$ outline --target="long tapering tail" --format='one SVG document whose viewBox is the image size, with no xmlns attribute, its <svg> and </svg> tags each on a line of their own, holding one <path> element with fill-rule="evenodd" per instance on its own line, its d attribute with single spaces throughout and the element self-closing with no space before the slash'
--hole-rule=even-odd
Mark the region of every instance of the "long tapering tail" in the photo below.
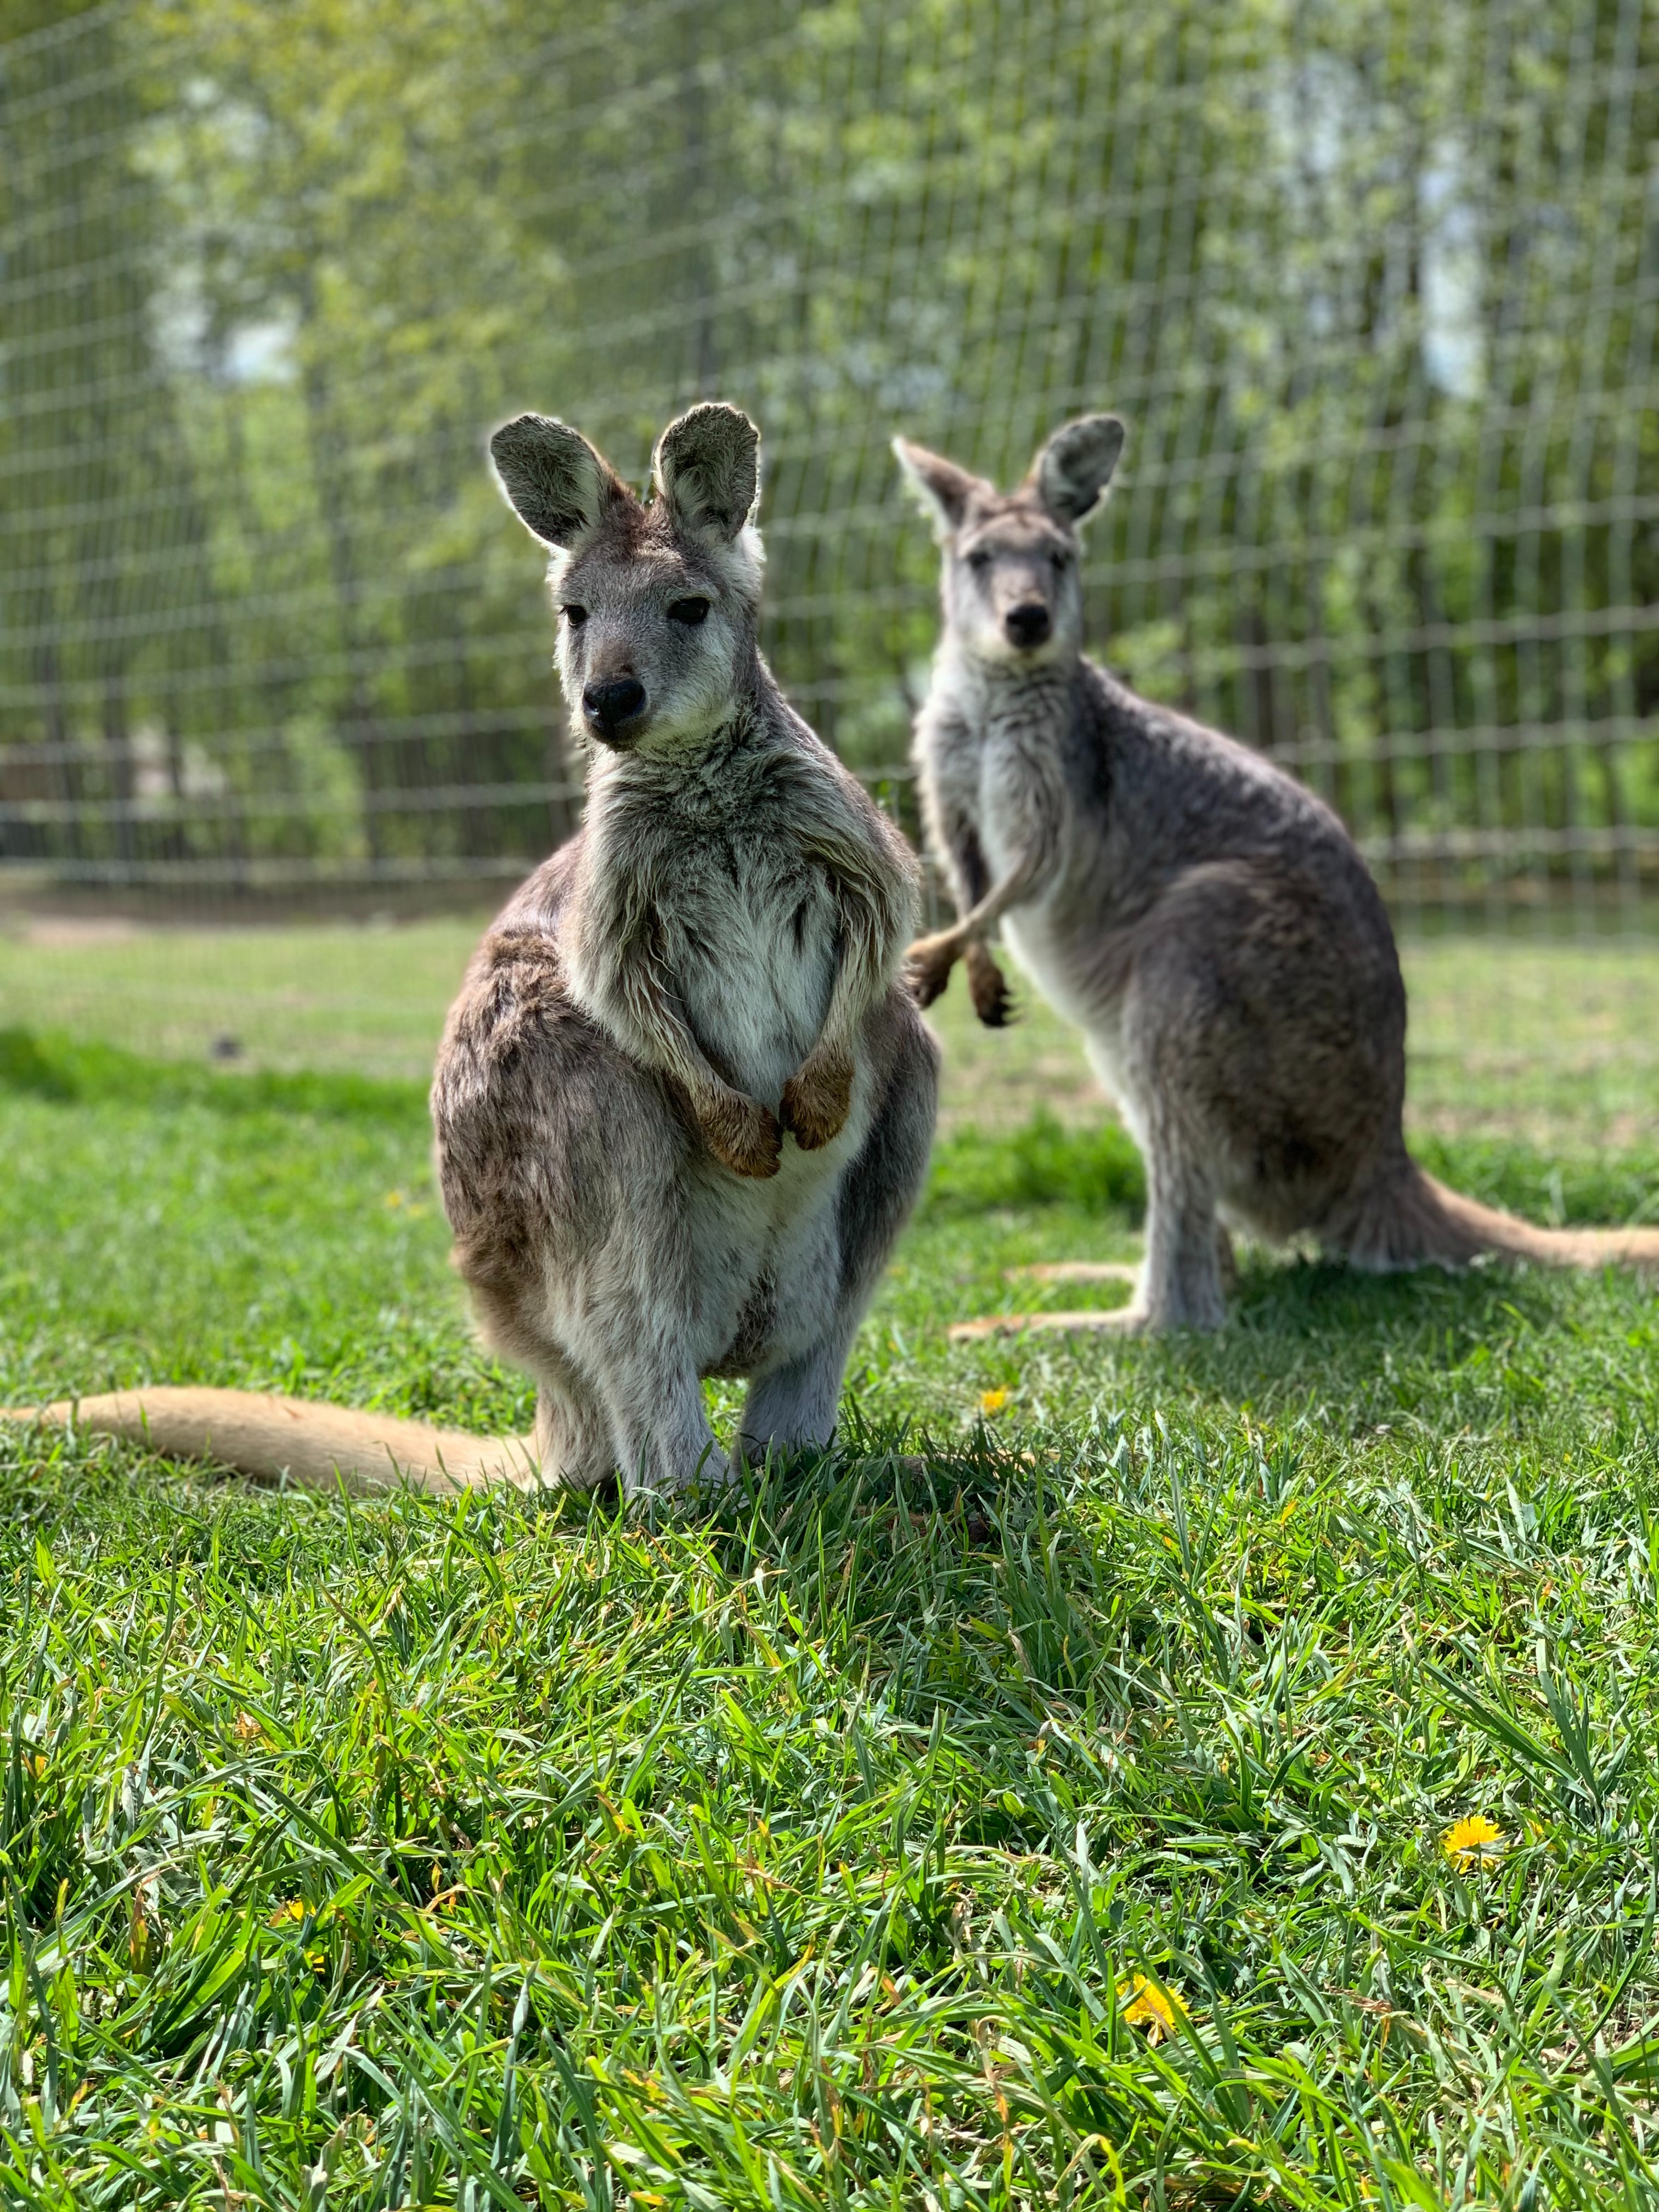
<svg viewBox="0 0 1659 2212">
<path fill-rule="evenodd" d="M 532 1438 L 489 1439 L 365 1411 L 264 1394 L 219 1389 L 161 1387 L 70 1400 L 38 1407 L 0 1409 L 0 1419 L 52 1425 L 139 1443 L 164 1456 L 205 1460 L 266 1481 L 284 1480 L 310 1489 L 366 1492 L 407 1486 L 441 1494 L 499 1484 L 529 1490 L 540 1480 Z"/>
<path fill-rule="evenodd" d="M 1408 1159 L 1376 1188 L 1342 1241 L 1350 1261 L 1358 1267 L 1385 1271 L 1435 1262 L 1458 1267 L 1487 1254 L 1511 1256 L 1561 1267 L 1592 1269 L 1610 1264 L 1659 1271 L 1659 1228 L 1545 1228 L 1477 1201 L 1443 1185 Z"/>
</svg>

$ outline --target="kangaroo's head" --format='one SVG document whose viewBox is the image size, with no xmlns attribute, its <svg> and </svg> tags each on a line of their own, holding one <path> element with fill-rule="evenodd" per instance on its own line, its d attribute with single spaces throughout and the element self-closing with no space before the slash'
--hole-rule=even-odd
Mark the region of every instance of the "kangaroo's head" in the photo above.
<svg viewBox="0 0 1659 2212">
<path fill-rule="evenodd" d="M 530 532 L 550 550 L 550 587 L 560 624 L 556 663 L 576 733 L 616 750 L 666 755 L 694 747 L 728 718 L 743 675 L 753 660 L 763 556 L 752 517 L 758 488 L 758 431 L 740 410 L 721 404 L 704 404 L 683 415 L 663 432 L 653 453 L 652 499 L 642 503 L 593 447 L 574 429 L 553 418 L 526 414 L 501 426 L 489 441 L 495 472 L 505 495 Z"/>
<path fill-rule="evenodd" d="M 1057 431 L 1039 451 L 1024 481 L 1012 494 L 905 439 L 895 440 L 895 451 L 908 480 L 936 526 L 943 552 L 942 591 L 947 628 L 960 645 L 976 659 L 1017 668 L 1052 665 L 1074 658 L 1081 649 L 1083 605 L 1079 565 L 1079 526 L 1096 507 L 1109 479 L 1124 439 L 1123 423 L 1111 415 L 1084 416 Z"/>
</svg>

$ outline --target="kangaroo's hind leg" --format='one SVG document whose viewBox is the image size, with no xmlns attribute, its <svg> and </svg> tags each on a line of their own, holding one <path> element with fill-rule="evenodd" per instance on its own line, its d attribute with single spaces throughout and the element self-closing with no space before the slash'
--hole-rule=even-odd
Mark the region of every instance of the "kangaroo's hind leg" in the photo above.
<svg viewBox="0 0 1659 2212">
<path fill-rule="evenodd" d="M 1133 1335 L 1177 1328 L 1218 1329 L 1226 1318 L 1222 1254 L 1231 1255 L 1231 1243 L 1216 1218 L 1213 1195 L 1204 1179 L 1180 1162 L 1154 1151 L 1149 1158 L 1145 1258 L 1137 1276 L 1135 1292 L 1127 1306 L 1110 1309 L 1005 1314 L 957 1323 L 948 1332 L 954 1342 L 1030 1332 Z M 1039 1280 L 1092 1280 L 1120 1279 L 1122 1270 L 1112 1265 L 1061 1266 L 1020 1271 Z"/>
<path fill-rule="evenodd" d="M 585 1491 L 599 1486 L 616 1470 L 617 1455 L 609 1422 L 599 1398 L 571 1364 L 549 1347 L 543 1348 L 535 1365 L 538 1390 L 533 1444 L 543 1481 Z"/>
<path fill-rule="evenodd" d="M 939 1052 L 908 994 L 896 990 L 868 1017 L 864 1041 L 876 1103 L 863 1146 L 842 1171 L 836 1197 L 832 1260 L 838 1270 L 833 1304 L 813 1342 L 757 1373 L 750 1389 L 742 1421 L 738 1450 L 750 1463 L 763 1462 L 768 1451 L 827 1444 L 833 1436 L 847 1357 L 878 1279 L 925 1179 L 936 1109 Z"/>
<path fill-rule="evenodd" d="M 720 1483 L 729 1474 L 728 1462 L 709 1425 L 699 1379 L 691 1365 L 647 1358 L 623 1362 L 609 1379 L 608 1398 L 616 1454 L 625 1493 L 631 1498 L 642 1491 L 671 1493 L 700 1482 Z"/>
<path fill-rule="evenodd" d="M 1148 1198 L 1146 1226 L 1146 1254 L 1140 1280 L 1131 1305 L 1115 1318 L 1121 1328 L 1153 1331 L 1180 1328 L 1216 1329 L 1226 1319 L 1222 1256 L 1224 1232 L 1217 1218 L 1214 1192 L 1203 1171 L 1176 1147 L 1164 1148 L 1154 1130 L 1147 1163 Z"/>
<path fill-rule="evenodd" d="M 841 1384 L 852 1332 L 838 1311 L 835 1330 L 806 1352 L 765 1370 L 752 1380 L 743 1412 L 738 1447 L 740 1456 L 750 1465 L 762 1465 L 769 1455 L 828 1445 L 835 1431 Z"/>
</svg>

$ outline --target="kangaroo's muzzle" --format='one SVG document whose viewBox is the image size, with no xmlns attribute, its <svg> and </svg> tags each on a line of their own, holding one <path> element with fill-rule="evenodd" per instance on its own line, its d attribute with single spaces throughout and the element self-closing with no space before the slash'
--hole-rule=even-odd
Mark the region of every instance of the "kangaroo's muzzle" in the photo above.
<svg viewBox="0 0 1659 2212">
<path fill-rule="evenodd" d="M 1012 643 L 1018 647 L 1030 649 L 1045 642 L 1050 635 L 1051 619 L 1048 607 L 1039 600 L 1019 604 L 1008 610 L 1005 617 L 1005 630 Z"/>
<path fill-rule="evenodd" d="M 637 721 L 646 708 L 647 696 L 644 686 L 635 678 L 627 678 L 592 684 L 584 688 L 582 702 L 584 716 L 590 728 L 605 743 L 617 747 L 628 742 L 629 726 Z"/>
</svg>

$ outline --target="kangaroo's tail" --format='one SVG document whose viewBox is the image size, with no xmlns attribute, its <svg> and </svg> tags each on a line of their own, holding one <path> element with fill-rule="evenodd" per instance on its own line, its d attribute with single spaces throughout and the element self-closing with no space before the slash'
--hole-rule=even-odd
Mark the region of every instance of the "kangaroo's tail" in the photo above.
<svg viewBox="0 0 1659 2212">
<path fill-rule="evenodd" d="M 1340 1239 L 1352 1265 L 1381 1272 L 1431 1263 L 1460 1267 L 1484 1255 L 1502 1255 L 1557 1266 L 1594 1269 L 1610 1264 L 1659 1270 L 1659 1228 L 1543 1228 L 1455 1192 L 1405 1158 L 1391 1172 L 1378 1181 Z"/>
<path fill-rule="evenodd" d="M 381 1414 L 264 1394 L 217 1389 L 165 1387 L 82 1398 L 37 1407 L 0 1409 L 0 1419 L 32 1422 L 136 1442 L 162 1455 L 207 1460 L 267 1482 L 283 1480 L 306 1488 L 364 1492 L 407 1486 L 441 1494 L 501 1483 L 528 1490 L 539 1478 L 530 1438 L 487 1439 Z"/>
</svg>

